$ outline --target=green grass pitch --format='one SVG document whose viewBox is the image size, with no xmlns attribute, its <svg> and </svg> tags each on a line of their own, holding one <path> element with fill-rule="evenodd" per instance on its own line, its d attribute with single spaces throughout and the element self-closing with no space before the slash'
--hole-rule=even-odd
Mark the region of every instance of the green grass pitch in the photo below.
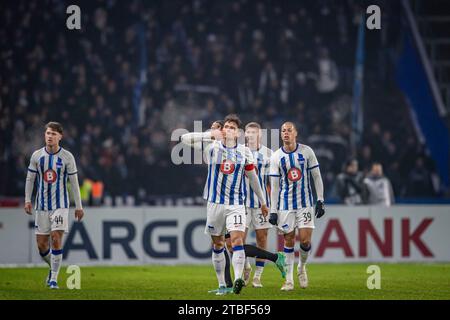
<svg viewBox="0 0 450 320">
<path fill-rule="evenodd" d="M 81 290 L 71 290 L 66 287 L 66 266 L 61 269 L 59 281 L 60 290 L 50 290 L 43 285 L 47 272 L 47 268 L 0 268 L 0 299 L 151 299 L 176 300 L 199 299 L 224 300 L 253 299 L 263 300 L 286 299 L 427 299 L 450 299 L 450 264 L 377 264 L 381 269 L 381 289 L 369 290 L 366 285 L 369 274 L 365 272 L 370 264 L 310 264 L 308 268 L 309 288 L 301 290 L 295 276 L 295 290 L 290 292 L 281 292 L 282 279 L 274 265 L 267 265 L 262 278 L 263 288 L 245 287 L 240 295 L 231 294 L 224 296 L 216 296 L 207 292 L 217 287 L 217 280 L 211 265 L 193 266 L 194 265 L 177 266 L 81 267 Z"/>
</svg>

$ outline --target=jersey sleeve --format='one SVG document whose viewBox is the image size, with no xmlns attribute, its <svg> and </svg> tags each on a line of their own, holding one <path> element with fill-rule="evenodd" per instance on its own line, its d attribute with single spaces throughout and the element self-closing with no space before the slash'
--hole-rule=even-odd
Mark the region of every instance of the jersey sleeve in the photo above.
<svg viewBox="0 0 450 320">
<path fill-rule="evenodd" d="M 68 175 L 72 175 L 77 173 L 77 169 L 75 160 L 74 156 L 70 153 L 68 153 L 68 162 L 66 166 L 66 170 Z"/>
<path fill-rule="evenodd" d="M 270 158 L 270 163 L 269 174 L 270 176 L 279 177 L 281 176 L 279 165 L 278 157 L 278 153 L 276 152 L 272 154 Z"/>
<path fill-rule="evenodd" d="M 204 150 L 204 144 L 208 144 L 212 142 L 211 136 L 211 132 L 190 132 L 192 133 L 187 133 L 182 135 L 181 138 L 181 142 L 191 147 L 198 150 Z"/>
<path fill-rule="evenodd" d="M 315 154 L 312 148 L 308 147 L 308 170 L 311 170 L 315 168 L 319 167 L 319 164 Z"/>
<path fill-rule="evenodd" d="M 218 141 L 210 139 L 205 141 L 205 144 L 203 148 L 203 153 L 206 160 L 208 164 L 210 163 L 211 159 L 211 153 L 213 150 L 217 142 Z"/>
<path fill-rule="evenodd" d="M 37 152 L 33 153 L 30 159 L 30 162 L 28 167 L 28 171 L 35 173 L 39 172 L 38 171 L 38 166 L 37 168 L 38 163 L 37 158 Z"/>
<path fill-rule="evenodd" d="M 245 150 L 245 156 L 244 154 L 245 160 L 245 165 L 244 163 L 245 169 L 246 171 L 250 171 L 254 169 L 254 158 L 252 153 L 248 147 L 246 147 Z"/>
</svg>

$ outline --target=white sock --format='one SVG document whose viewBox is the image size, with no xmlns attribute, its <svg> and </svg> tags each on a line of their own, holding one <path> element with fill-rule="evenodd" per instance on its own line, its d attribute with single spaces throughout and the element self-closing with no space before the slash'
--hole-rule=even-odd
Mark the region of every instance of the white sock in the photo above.
<svg viewBox="0 0 450 320">
<path fill-rule="evenodd" d="M 44 262 L 45 261 L 49 266 L 50 267 L 51 267 L 51 263 L 50 259 L 51 253 L 49 248 L 47 251 L 43 253 L 39 252 L 40 255 Z"/>
<path fill-rule="evenodd" d="M 256 264 L 255 275 L 254 273 L 254 278 L 256 278 L 260 279 L 260 278 L 262 274 L 264 269 L 265 261 L 263 261 L 257 260 L 255 264 Z"/>
<path fill-rule="evenodd" d="M 52 250 L 51 255 L 51 280 L 49 281 L 53 281 L 57 282 L 57 280 L 59 272 L 61 266 L 63 250 L 62 249 L 60 250 Z"/>
<path fill-rule="evenodd" d="M 308 246 L 310 247 L 304 248 L 301 244 L 300 246 L 300 252 L 299 257 L 298 272 L 305 268 L 307 260 L 309 256 L 309 253 L 311 249 L 311 245 Z M 305 250 L 306 249 L 308 250 Z"/>
<path fill-rule="evenodd" d="M 219 284 L 219 286 L 226 286 L 225 279 L 225 270 L 226 262 L 224 252 L 224 248 L 217 250 L 213 248 L 212 253 L 212 260 L 213 264 Z"/>
<path fill-rule="evenodd" d="M 293 282 L 293 270 L 295 257 L 294 248 L 292 247 L 284 247 L 284 251 L 286 258 L 286 265 L 287 269 L 286 280 L 288 282 Z"/>
<path fill-rule="evenodd" d="M 244 247 L 239 245 L 234 247 L 233 248 L 233 252 L 232 263 L 234 271 L 234 275 L 235 275 L 234 279 L 242 278 L 245 262 L 245 254 Z"/>
<path fill-rule="evenodd" d="M 251 265 L 249 261 L 249 259 L 247 256 L 245 259 L 245 269 L 251 269 Z"/>
</svg>

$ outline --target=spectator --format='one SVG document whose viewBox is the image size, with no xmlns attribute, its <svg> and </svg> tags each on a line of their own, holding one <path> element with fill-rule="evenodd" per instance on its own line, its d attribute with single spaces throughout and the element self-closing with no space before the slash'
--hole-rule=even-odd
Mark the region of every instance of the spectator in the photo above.
<svg viewBox="0 0 450 320">
<path fill-rule="evenodd" d="M 410 172 L 408 176 L 407 183 L 407 195 L 413 197 L 431 197 L 435 195 L 432 183 L 431 175 L 425 166 L 423 157 L 418 157 L 415 162 L 414 166 Z"/>
<path fill-rule="evenodd" d="M 371 167 L 371 170 L 369 174 L 364 180 L 364 184 L 365 190 L 364 192 L 367 203 L 373 205 L 380 205 L 389 206 L 394 203 L 394 196 L 392 187 L 391 183 L 389 179 L 383 175 L 383 168 L 381 164 L 377 162 L 374 162 Z"/>
<path fill-rule="evenodd" d="M 317 62 L 318 72 L 319 70 L 317 81 L 316 83 L 318 92 L 321 93 L 330 93 L 337 89 L 339 82 L 338 70 L 336 64 L 329 56 L 329 52 L 327 48 L 321 48 L 319 51 L 319 56 Z"/>
<path fill-rule="evenodd" d="M 344 172 L 340 173 L 337 177 L 336 186 L 336 190 L 339 197 L 342 202 L 348 205 L 358 205 L 363 203 L 363 177 L 362 173 L 358 171 L 358 161 L 355 159 L 350 159 L 345 163 Z"/>
<path fill-rule="evenodd" d="M 357 25 L 350 22 L 352 17 L 359 19 L 361 7 L 322 2 L 294 1 L 285 6 L 274 4 L 268 0 L 244 1 L 216 1 L 176 0 L 160 5 L 150 1 L 91 1 L 83 5 L 82 29 L 78 32 L 64 32 L 57 26 L 66 19 L 63 2 L 30 0 L 1 7 L 0 13 L 0 150 L 0 195 L 19 197 L 23 192 L 23 174 L 26 170 L 30 153 L 41 145 L 42 137 L 39 133 L 44 123 L 50 120 L 61 121 L 67 128 L 63 147 L 68 147 L 80 161 L 79 170 L 83 178 L 102 183 L 106 194 L 140 197 L 173 193 L 183 196 L 200 194 L 204 182 L 196 175 L 204 168 L 178 167 L 170 162 L 170 136 L 173 129 L 192 126 L 194 120 L 212 121 L 231 112 L 237 112 L 247 121 L 260 121 L 267 128 L 279 128 L 287 118 L 301 125 L 301 135 L 305 140 L 313 136 L 331 137 L 335 145 L 313 143 L 324 172 L 324 181 L 331 188 L 349 151 L 340 141 L 349 142 L 351 99 L 347 89 L 352 89 Z M 389 119 L 405 118 L 394 95 L 380 95 L 379 86 L 383 85 L 369 67 L 376 67 L 378 50 L 390 49 L 375 47 L 368 40 L 366 60 L 368 83 L 364 91 L 366 97 L 365 120 L 368 125 L 362 146 L 356 150 L 360 169 L 365 171 L 375 158 L 386 164 L 386 157 L 398 164 L 399 178 L 390 174 L 395 168 L 387 167 L 391 179 L 409 195 L 434 195 L 429 173 L 434 171 L 427 156 L 423 154 L 423 165 L 417 164 L 418 172 L 411 172 L 420 153 L 417 141 L 409 134 L 399 134 L 400 124 Z M 389 117 L 383 112 L 379 108 L 388 108 Z M 33 20 L 20 18 L 31 15 Z M 180 175 L 195 179 L 180 179 Z M 409 180 L 413 187 L 405 188 Z M 349 77 L 342 69 L 350 70 Z M 336 17 L 336 25 L 329 22 Z"/>
</svg>

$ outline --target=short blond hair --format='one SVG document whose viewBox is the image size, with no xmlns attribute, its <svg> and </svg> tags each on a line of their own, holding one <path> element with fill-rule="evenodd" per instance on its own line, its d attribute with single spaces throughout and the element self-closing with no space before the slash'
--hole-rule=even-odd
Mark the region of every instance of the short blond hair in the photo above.
<svg viewBox="0 0 450 320">
<path fill-rule="evenodd" d="M 249 128 L 254 128 L 261 129 L 261 127 L 259 123 L 255 122 L 251 122 L 249 123 L 245 126 L 245 130 L 247 130 Z"/>
</svg>

